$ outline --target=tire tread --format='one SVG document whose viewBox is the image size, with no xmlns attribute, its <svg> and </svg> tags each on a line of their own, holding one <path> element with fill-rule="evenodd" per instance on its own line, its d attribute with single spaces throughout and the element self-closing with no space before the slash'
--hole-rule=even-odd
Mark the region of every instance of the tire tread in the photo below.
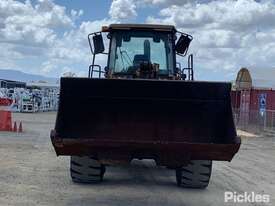
<svg viewBox="0 0 275 206">
<path fill-rule="evenodd" d="M 81 157 L 79 156 L 71 156 L 70 172 L 71 176 L 73 182 L 80 183 L 94 183 L 101 182 L 103 178 L 103 176 L 105 172 L 105 166 L 101 164 L 100 163 L 99 161 L 94 158 L 86 156 Z"/>
<path fill-rule="evenodd" d="M 176 172 L 177 185 L 182 187 L 193 188 L 205 188 L 207 187 L 209 183 L 212 170 L 212 161 L 210 160 L 192 160 L 187 166 L 180 168 L 177 169 Z"/>
</svg>

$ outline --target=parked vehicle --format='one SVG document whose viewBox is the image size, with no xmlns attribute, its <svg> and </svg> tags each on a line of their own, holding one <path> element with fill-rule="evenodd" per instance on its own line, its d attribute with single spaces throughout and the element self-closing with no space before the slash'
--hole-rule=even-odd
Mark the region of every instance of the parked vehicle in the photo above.
<svg viewBox="0 0 275 206">
<path fill-rule="evenodd" d="M 73 182 L 93 183 L 102 181 L 106 169 L 105 165 L 124 163 L 130 163 L 132 159 L 154 159 L 158 165 L 165 166 L 176 171 L 176 179 L 178 186 L 197 188 L 207 188 L 210 179 L 212 167 L 212 160 L 223 161 L 231 161 L 234 155 L 238 152 L 240 145 L 240 139 L 237 135 L 233 119 L 230 96 L 231 83 L 223 82 L 210 82 L 194 81 L 193 62 L 193 54 L 188 56 L 188 67 L 181 68 L 180 63 L 188 51 L 189 45 L 193 39 L 190 35 L 177 31 L 174 26 L 164 25 L 155 25 L 113 24 L 103 28 L 101 32 L 89 34 L 89 41 L 93 57 L 93 63 L 89 68 L 88 78 L 61 78 L 60 100 L 55 128 L 51 133 L 51 140 L 57 155 L 66 155 L 71 156 L 70 171 Z M 98 54 L 107 54 L 108 58 L 107 66 L 103 69 L 95 61 Z M 103 41 L 105 33 L 110 42 L 107 51 Z"/>
</svg>

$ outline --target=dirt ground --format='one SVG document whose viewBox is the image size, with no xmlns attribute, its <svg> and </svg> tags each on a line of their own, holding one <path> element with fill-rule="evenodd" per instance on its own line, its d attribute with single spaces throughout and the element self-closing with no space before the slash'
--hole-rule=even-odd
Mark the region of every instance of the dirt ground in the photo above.
<svg viewBox="0 0 275 206">
<path fill-rule="evenodd" d="M 261 203 L 241 203 L 237 204 L 233 203 L 224 203 L 224 191 L 234 191 L 238 193 L 249 192 L 254 192 L 260 194 L 270 194 L 271 201 L 268 205 L 275 205 L 275 137 L 257 137 L 251 136 L 243 138 L 242 145 L 240 150 L 231 163 L 225 162 L 214 162 L 210 186 L 205 190 L 200 190 L 177 188 L 174 171 L 156 167 L 153 163 L 148 161 L 142 162 L 137 162 L 133 165 L 128 167 L 108 167 L 104 182 L 96 185 L 84 185 L 72 183 L 69 174 L 69 157 L 56 157 L 50 141 L 49 134 L 55 120 L 55 113 L 23 114 L 14 114 L 14 118 L 23 121 L 23 125 L 24 133 L 16 133 L 0 132 L 0 205 L 16 205 L 20 206 L 31 205 L 53 205 L 57 206 L 66 205 L 72 206 L 81 205 L 93 206 L 102 205 L 146 205 L 150 206 L 159 205 L 171 205 L 190 206 L 207 205 L 211 206 L 230 205 L 265 205 Z"/>
</svg>

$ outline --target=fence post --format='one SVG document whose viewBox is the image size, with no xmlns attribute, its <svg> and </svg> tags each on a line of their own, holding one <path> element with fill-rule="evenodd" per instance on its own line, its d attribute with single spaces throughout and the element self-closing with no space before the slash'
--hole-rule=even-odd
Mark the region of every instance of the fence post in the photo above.
<svg viewBox="0 0 275 206">
<path fill-rule="evenodd" d="M 271 128 L 273 131 L 274 124 L 273 126 L 274 121 L 273 123 L 274 117 L 274 111 L 271 111 Z"/>
<path fill-rule="evenodd" d="M 266 130 L 266 118 L 267 116 L 265 111 L 263 115 L 264 117 L 264 122 L 263 129 Z"/>
</svg>

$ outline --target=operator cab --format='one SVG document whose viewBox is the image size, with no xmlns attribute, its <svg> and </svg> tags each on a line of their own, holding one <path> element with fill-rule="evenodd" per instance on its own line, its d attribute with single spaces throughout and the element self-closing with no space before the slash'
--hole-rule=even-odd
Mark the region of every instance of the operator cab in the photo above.
<svg viewBox="0 0 275 206">
<path fill-rule="evenodd" d="M 114 76 L 118 76 L 129 75 L 134 77 L 156 75 L 162 76 L 164 75 L 166 76 L 173 75 L 173 68 L 175 63 L 173 56 L 174 56 L 172 47 L 173 37 L 171 33 L 164 32 L 140 31 L 116 31 L 112 33 L 111 45 L 108 68 Z"/>
<path fill-rule="evenodd" d="M 110 40 L 108 53 L 104 53 L 105 49 L 103 39 L 101 32 L 94 33 L 89 35 L 89 41 L 92 53 L 94 54 L 93 61 L 93 65 L 90 66 L 89 77 L 93 76 L 91 73 L 99 71 L 101 74 L 101 66 L 94 64 L 95 60 L 95 55 L 99 53 L 103 53 L 108 55 L 108 62 L 105 68 L 105 77 L 110 78 L 131 78 L 154 79 L 158 78 L 173 79 L 185 79 L 184 68 L 180 68 L 180 64 L 176 61 L 176 55 L 185 56 L 187 52 L 189 45 L 192 40 L 191 36 L 177 31 L 174 26 L 166 25 L 131 24 L 112 24 L 108 27 L 103 27 L 102 32 L 107 32 L 107 38 Z M 188 64 L 188 73 L 192 72 L 193 77 L 193 69 Z M 177 42 L 177 33 L 181 34 Z M 94 70 L 95 66 L 100 70 Z"/>
</svg>

